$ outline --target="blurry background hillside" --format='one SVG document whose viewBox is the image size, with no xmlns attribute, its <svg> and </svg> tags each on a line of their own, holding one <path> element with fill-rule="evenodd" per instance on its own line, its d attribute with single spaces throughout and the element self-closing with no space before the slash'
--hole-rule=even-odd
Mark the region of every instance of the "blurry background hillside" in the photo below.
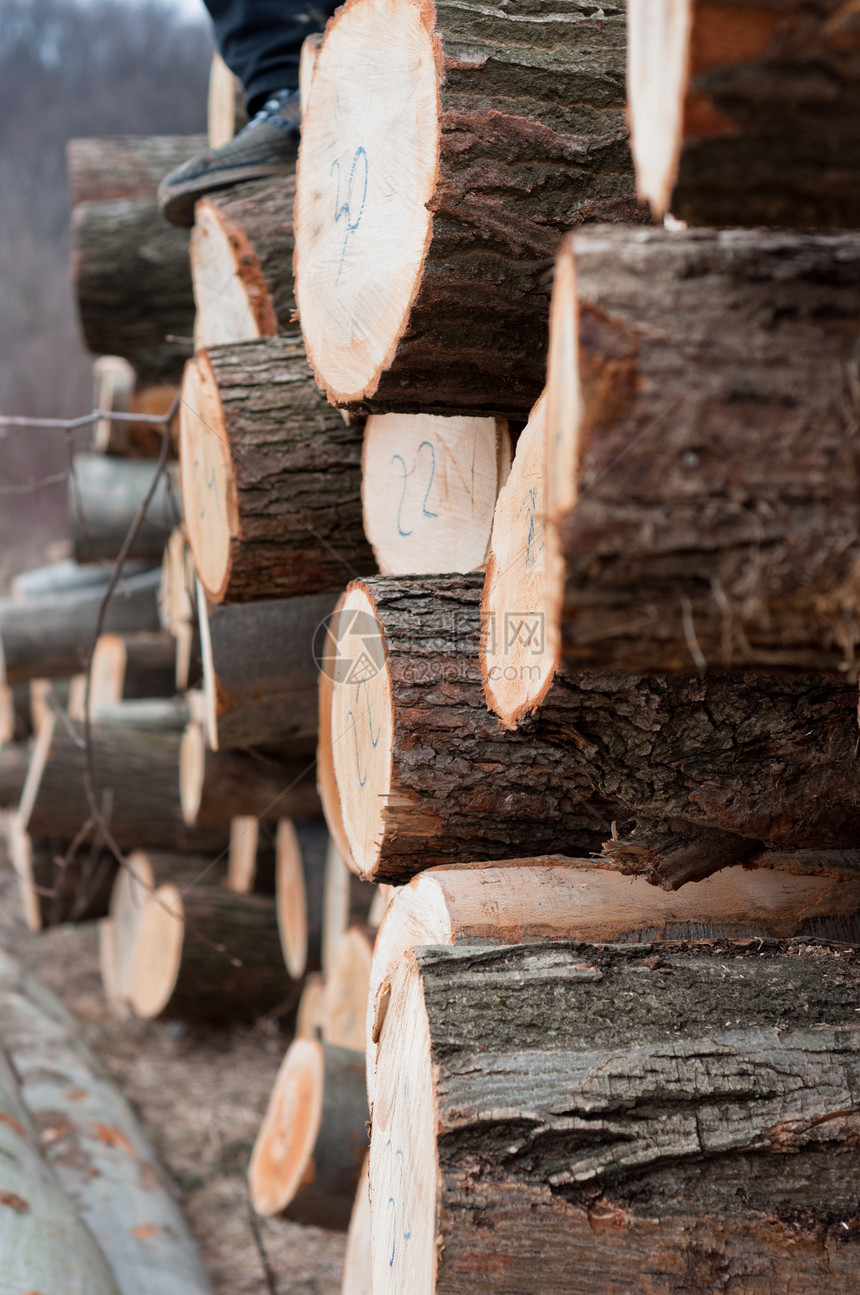
<svg viewBox="0 0 860 1295">
<path fill-rule="evenodd" d="M 80 341 L 69 279 L 69 218 L 64 159 L 65 142 L 71 137 L 122 134 L 184 134 L 204 131 L 208 72 L 212 49 L 210 30 L 201 4 L 199 21 L 189 15 L 189 6 L 158 0 L 146 3 L 97 0 L 0 0 L 0 413 L 67 417 L 91 408 L 91 363 Z M 11 570 L 40 562 L 46 542 L 66 534 L 64 483 L 32 493 L 13 493 L 10 488 L 63 470 L 68 461 L 61 433 L 46 431 L 0 431 L 0 589 Z"/>
</svg>

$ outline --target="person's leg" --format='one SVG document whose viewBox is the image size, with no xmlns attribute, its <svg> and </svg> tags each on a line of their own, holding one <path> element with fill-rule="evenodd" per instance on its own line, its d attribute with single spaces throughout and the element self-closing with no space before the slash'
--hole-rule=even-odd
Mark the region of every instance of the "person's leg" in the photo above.
<svg viewBox="0 0 860 1295">
<path fill-rule="evenodd" d="M 294 90 L 298 89 L 298 73 L 301 44 L 307 35 L 322 30 L 340 0 L 203 0 L 212 19 L 216 43 L 225 62 L 240 80 L 244 88 L 250 117 L 259 110 L 270 95 L 282 89 Z"/>
</svg>

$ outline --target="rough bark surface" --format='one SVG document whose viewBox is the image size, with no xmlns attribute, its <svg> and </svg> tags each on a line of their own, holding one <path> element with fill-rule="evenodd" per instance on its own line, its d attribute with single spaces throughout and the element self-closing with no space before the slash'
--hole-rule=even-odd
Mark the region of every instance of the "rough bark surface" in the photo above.
<svg viewBox="0 0 860 1295">
<path fill-rule="evenodd" d="M 376 563 L 363 531 L 361 504 L 361 426 L 345 422 L 316 389 L 299 334 L 204 350 L 193 362 L 206 370 L 218 393 L 222 422 L 215 431 L 226 439 L 230 452 L 230 517 L 219 522 L 204 518 L 188 528 L 193 550 L 207 524 L 229 526 L 230 548 L 228 568 L 220 587 L 207 587 L 207 593 L 217 602 L 240 602 L 339 591 L 350 576 L 373 572 Z M 189 498 L 182 478 L 187 512 Z M 195 552 L 199 570 L 206 569 Z"/>
<path fill-rule="evenodd" d="M 379 578 L 359 583 L 373 603 L 393 706 L 392 782 L 383 811 L 384 827 L 372 880 L 400 882 L 429 866 L 557 852 L 589 854 L 606 838 L 613 815 L 602 798 L 594 793 L 577 759 L 543 738 L 505 731 L 483 702 L 479 660 L 481 576 L 453 576 L 434 578 Z"/>
<path fill-rule="evenodd" d="M 230 259 L 223 267 L 224 278 L 235 277 L 247 300 L 250 315 L 256 321 L 258 337 L 294 332 L 292 321 L 296 307 L 293 278 L 293 207 L 295 196 L 295 176 L 293 172 L 279 178 L 275 184 L 270 180 L 257 181 L 208 195 L 196 207 L 196 227 L 191 236 L 191 265 L 198 310 L 197 335 L 199 344 L 206 346 L 221 341 L 245 340 L 217 337 L 217 302 L 201 295 L 196 266 L 202 222 L 207 214 L 222 233 L 229 246 Z"/>
<path fill-rule="evenodd" d="M 74 478 L 70 477 L 68 491 L 68 513 L 75 559 L 80 563 L 116 559 L 122 548 L 131 525 L 151 485 L 155 468 L 151 462 L 93 453 L 76 455 L 74 461 Z M 133 557 L 150 559 L 153 566 L 161 562 L 163 551 L 173 531 L 182 521 L 178 477 L 175 465 L 160 477 L 130 552 Z"/>
<path fill-rule="evenodd" d="M 573 236 L 579 312 L 580 454 L 574 466 L 576 505 L 559 524 L 567 569 L 563 625 L 564 649 L 570 664 L 639 670 L 753 666 L 856 670 L 860 627 L 860 536 L 856 504 L 860 481 L 860 393 L 854 337 L 860 322 L 860 242 L 854 234 L 827 236 L 735 231 L 714 232 L 604 231 Z M 569 469 L 549 456 L 546 471 Z"/>
<path fill-rule="evenodd" d="M 98 202 L 147 197 L 154 199 L 161 179 L 170 171 L 206 148 L 206 138 L 202 135 L 188 136 L 117 136 L 71 139 L 66 146 L 66 165 L 71 207 L 86 202 Z"/>
<path fill-rule="evenodd" d="M 711 946 L 570 946 L 554 949 L 418 950 L 417 961 L 431 1043 L 433 1101 L 438 1131 L 432 1150 L 438 1174 L 433 1225 L 435 1277 L 412 1288 L 447 1295 L 517 1295 L 533 1288 L 537 1264 L 542 1292 L 569 1295 L 573 1272 L 579 1295 L 638 1295 L 644 1288 L 665 1295 L 787 1291 L 849 1295 L 860 1276 L 856 1092 L 860 1074 L 860 1037 L 855 1008 L 860 970 L 856 953 L 796 943 Z M 376 1295 L 396 1289 L 376 1282 L 383 1266 L 374 1222 Z M 375 1221 L 387 1222 L 377 1208 L 371 1151 L 371 1200 Z M 397 1049 L 397 1038 L 383 1035 L 383 1047 Z"/>
<path fill-rule="evenodd" d="M 23 601 L 8 599 L 0 600 L 0 636 L 8 683 L 16 683 L 35 678 L 68 677 L 80 671 L 91 646 L 104 585 L 97 584 L 64 593 L 49 593 Z M 110 601 L 103 629 L 107 632 L 154 631 L 158 629 L 157 597 L 160 573 L 156 570 L 124 577 L 119 583 Z"/>
<path fill-rule="evenodd" d="M 526 415 L 544 382 L 548 307 L 544 273 L 563 232 L 586 221 L 638 218 L 625 117 L 625 14 L 621 4 L 597 5 L 584 0 L 523 1 L 512 14 L 507 4 L 440 0 L 426 11 L 437 49 L 440 141 L 436 181 L 430 202 L 432 230 L 412 300 L 382 372 L 356 397 L 339 389 L 321 361 L 325 337 L 306 337 L 320 384 L 334 401 L 372 412 Z M 307 117 L 332 108 L 321 88 L 327 46 L 322 47 Z M 313 236 L 297 228 L 298 297 L 302 313 L 302 262 Z M 373 76 L 367 64 L 354 59 L 352 68 L 327 72 L 333 83 L 342 75 Z M 301 188 L 310 160 L 300 159 L 298 213 L 301 220 Z M 351 256 L 359 256 L 360 235 L 354 235 Z M 384 140 L 367 140 L 368 151 L 384 146 Z M 348 8 L 334 22 L 351 20 Z M 418 267 L 403 267 L 410 277 Z"/>
<path fill-rule="evenodd" d="M 29 761 L 29 752 L 26 743 L 10 744 L 0 746 L 0 810 L 10 809 L 18 804 L 26 778 Z"/>
<path fill-rule="evenodd" d="M 684 103 L 680 158 L 670 206 L 675 216 L 699 224 L 722 224 L 856 227 L 860 222 L 860 56 L 854 7 L 839 0 L 818 0 L 811 6 L 795 0 L 752 0 L 724 5 L 692 0 L 688 79 Z"/>
<path fill-rule="evenodd" d="M 673 888 L 763 850 L 850 849 L 860 828 L 860 797 L 856 685 L 807 674 L 768 675 L 644 676 L 593 671 L 574 674 L 559 672 L 539 713 L 523 727 L 546 740 L 560 743 L 602 796 L 617 806 L 618 828 L 602 850 L 623 871 L 639 872 Z"/>
<path fill-rule="evenodd" d="M 304 759 L 285 763 L 254 753 L 236 750 L 214 752 L 207 748 L 204 752 L 203 782 L 195 822 L 199 826 L 223 825 L 227 830 L 233 817 L 250 814 L 273 821 L 286 817 L 312 818 L 319 813 L 319 801 L 314 783 L 313 770 Z"/>
</svg>

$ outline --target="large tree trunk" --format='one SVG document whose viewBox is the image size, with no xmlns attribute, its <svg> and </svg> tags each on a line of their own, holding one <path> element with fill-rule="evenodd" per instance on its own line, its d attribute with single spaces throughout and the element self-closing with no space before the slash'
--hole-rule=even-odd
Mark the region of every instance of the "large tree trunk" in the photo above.
<svg viewBox="0 0 860 1295">
<path fill-rule="evenodd" d="M 115 559 L 124 545 L 128 532 L 151 485 L 155 467 L 148 459 L 135 460 L 95 453 L 77 454 L 74 459 L 74 476 L 69 478 L 68 509 L 75 559 L 81 563 Z M 174 464 L 162 473 L 141 525 L 129 552 L 134 557 L 149 559 L 153 565 L 159 563 L 172 531 L 182 521 L 178 477 Z"/>
<path fill-rule="evenodd" d="M 381 574 L 433 574 L 481 570 L 486 562 L 496 498 L 511 468 L 511 442 L 506 420 L 486 418 L 442 418 L 433 415 L 371 415 L 365 426 L 362 480 L 363 523 Z"/>
<path fill-rule="evenodd" d="M 226 1021 L 249 1021 L 273 1011 L 287 1011 L 299 1000 L 300 982 L 290 978 L 281 954 L 274 900 L 266 896 L 234 893 L 212 882 L 187 885 L 184 889 L 166 882 L 147 898 L 138 931 L 131 977 L 131 1004 L 136 1013 L 143 1018 L 174 1017 L 193 1022 L 220 1024 Z"/>
<path fill-rule="evenodd" d="M 516 1295 L 539 1288 L 548 1295 L 659 1292 L 663 1295 L 711 1295 L 715 1291 L 796 1291 L 800 1295 L 850 1295 L 860 1279 L 857 1244 L 860 1159 L 856 1154 L 860 1035 L 855 1015 L 860 969 L 855 951 L 745 941 L 707 946 L 566 945 L 554 948 L 426 949 L 409 954 L 397 976 L 381 1037 L 370 1158 L 373 1295 Z"/>
<path fill-rule="evenodd" d="M 135 366 L 140 384 L 177 381 L 190 344 L 168 338 L 189 338 L 193 330 L 194 308 L 188 252 L 188 232 L 167 224 L 159 213 L 155 196 L 158 183 L 168 171 L 205 148 L 205 138 L 193 136 L 70 141 L 67 154 L 72 204 L 72 270 L 84 340 L 95 354 L 123 356 Z"/>
<path fill-rule="evenodd" d="M 803 936 L 856 944 L 860 930 L 860 886 L 857 872 L 837 879 L 787 871 L 800 862 L 773 856 L 753 870 L 733 866 L 679 893 L 665 893 L 639 878 L 623 878 L 597 861 L 560 858 L 513 860 L 477 868 L 440 868 L 423 873 L 397 893 L 382 923 L 375 944 L 367 996 L 366 1041 L 368 1095 L 372 1111 L 376 1093 L 377 1048 L 397 970 L 409 950 L 421 946 L 512 944 L 576 939 L 594 943 Z"/>
<path fill-rule="evenodd" d="M 40 1138 L 21 1099 L 18 1080 L 6 1056 L 0 1052 L 0 1155 L 3 1165 L 0 1219 L 0 1252 L 3 1256 L 3 1282 L 9 1292 L 38 1292 L 42 1295 L 123 1295 L 92 1236 L 40 1154 Z"/>
<path fill-rule="evenodd" d="M 272 821 L 288 816 L 310 818 L 319 814 L 319 799 L 315 788 L 312 765 L 302 759 L 286 762 L 244 751 L 213 751 L 207 747 L 201 726 L 192 721 L 183 733 L 177 785 L 185 823 L 196 826 L 224 825 L 226 832 L 234 816 L 250 814 Z"/>
<path fill-rule="evenodd" d="M 860 538 L 856 504 L 860 482 L 860 447 L 854 333 L 860 325 L 860 239 L 853 235 L 643 230 L 628 236 L 607 229 L 567 240 L 559 260 L 549 372 L 550 426 L 545 466 L 550 520 L 570 509 L 559 525 L 567 572 L 552 591 L 556 617 L 563 597 L 564 652 L 572 665 L 638 670 L 768 667 L 857 670 L 860 638 Z"/>
<path fill-rule="evenodd" d="M 201 1264 L 180 1207 L 149 1142 L 131 1108 L 82 1039 L 77 1026 L 60 1002 L 27 974 L 7 954 L 0 954 L 0 1038 L 18 1079 L 20 1095 L 39 1132 L 44 1155 L 84 1225 L 84 1236 L 93 1238 L 102 1251 L 121 1295 L 211 1295 L 212 1288 Z M 14 1220 L 9 1238 L 0 1242 L 5 1290 L 38 1292 L 42 1295 L 100 1295 L 103 1290 L 115 1291 L 113 1283 L 104 1284 L 94 1265 L 78 1286 L 73 1274 L 83 1247 L 61 1233 L 65 1202 L 54 1197 L 49 1213 L 38 1220 L 35 1174 L 23 1194 L 31 1210 L 19 1212 L 5 1195 L 1 1215 Z M 43 1262 L 51 1256 L 57 1239 L 67 1241 L 59 1256 L 54 1254 L 57 1270 L 49 1279 L 50 1268 L 15 1270 L 18 1255 L 39 1253 Z M 39 1225 L 35 1250 L 19 1248 L 26 1218 Z M 8 1192 L 10 1169 L 21 1160 L 3 1157 L 3 1186 Z M 12 1124 L 3 1126 L 13 1139 L 19 1135 Z"/>
<path fill-rule="evenodd" d="M 659 218 L 670 209 L 677 217 L 699 224 L 823 226 L 856 227 L 860 222 L 860 58 L 853 8 L 839 0 L 824 0 L 812 7 L 793 0 L 752 0 L 726 5 L 690 0 L 682 4 L 633 0 L 629 12 L 629 89 L 632 138 L 639 192 Z"/>
<path fill-rule="evenodd" d="M 8 682 L 15 683 L 35 678 L 68 677 L 80 671 L 91 646 L 99 608 L 104 592 L 104 582 L 63 593 L 49 593 L 22 601 L 11 599 L 0 600 L 0 637 Z M 103 627 L 104 632 L 129 632 L 158 630 L 157 598 L 159 571 L 148 571 L 122 578 L 111 597 Z"/>
<path fill-rule="evenodd" d="M 202 830 L 188 827 L 182 818 L 180 796 L 180 734 L 92 726 L 96 802 L 120 848 L 137 848 L 144 843 L 151 848 L 218 850 L 227 844 L 227 827 L 207 826 Z M 72 841 L 91 817 L 84 781 L 86 762 L 82 725 L 69 720 L 62 722 L 52 716 L 43 726 L 35 746 L 19 810 L 21 826 L 34 836 Z"/>
<path fill-rule="evenodd" d="M 276 1079 L 266 1115 L 258 1134 L 249 1165 L 250 1196 L 255 1210 L 262 1215 L 281 1215 L 302 1223 L 340 1230 L 347 1229 L 359 1176 L 367 1150 L 367 1105 L 362 1054 L 308 1040 L 298 1040 L 290 1047 Z"/>
<path fill-rule="evenodd" d="M 326 667 L 321 676 L 318 781 L 329 827 L 345 860 L 360 876 L 379 881 L 402 881 L 428 866 L 545 852 L 591 853 L 611 834 L 612 813 L 592 790 L 576 759 L 547 741 L 506 731 L 485 708 L 478 661 L 480 576 L 453 576 L 433 579 L 383 578 L 353 583 L 341 601 L 332 626 Z"/>
<path fill-rule="evenodd" d="M 198 347 L 235 343 L 294 331 L 295 296 L 293 282 L 293 206 L 295 195 L 295 176 L 292 172 L 273 182 L 269 179 L 235 187 L 203 197 L 195 206 L 195 222 L 191 237 L 191 268 L 196 307 L 195 342 Z"/>
<path fill-rule="evenodd" d="M 319 667 L 315 653 L 337 599 L 331 595 L 301 597 L 242 604 L 206 606 L 205 597 L 198 600 L 208 741 L 215 751 L 248 746 L 288 748 L 297 754 L 314 752 L 318 726 L 317 685 Z"/>
<path fill-rule="evenodd" d="M 316 389 L 299 334 L 200 351 L 185 369 L 181 418 L 182 491 L 188 538 L 203 587 L 215 602 L 240 602 L 339 591 L 349 577 L 376 569 L 362 526 L 360 492 L 361 429 L 355 422 L 345 422 Z"/>
<path fill-rule="evenodd" d="M 625 118 L 625 22 L 623 6 L 564 0 L 521 4 L 513 17 L 506 4 L 443 0 L 425 8 L 405 0 L 353 0 L 329 24 L 314 72 L 313 91 L 302 126 L 296 209 L 296 293 L 308 352 L 321 386 L 334 402 L 367 410 L 481 415 L 526 413 L 543 386 L 548 304 L 543 276 L 562 232 L 587 220 L 638 217 Z"/>
</svg>

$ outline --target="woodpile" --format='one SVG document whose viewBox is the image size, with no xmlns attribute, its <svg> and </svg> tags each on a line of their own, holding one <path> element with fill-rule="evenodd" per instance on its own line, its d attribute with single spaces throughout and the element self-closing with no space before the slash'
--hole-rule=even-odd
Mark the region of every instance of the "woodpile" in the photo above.
<svg viewBox="0 0 860 1295">
<path fill-rule="evenodd" d="M 303 140 L 296 175 L 223 189 L 199 200 L 192 236 L 154 226 L 154 184 L 192 141 L 75 141 L 70 149 L 76 280 L 101 413 L 92 450 L 76 458 L 75 561 L 23 574 L 0 604 L 0 809 L 30 928 L 98 917 L 104 991 L 112 1011 L 208 1027 L 259 1021 L 284 1033 L 285 1055 L 249 1163 L 250 1198 L 258 1213 L 349 1232 L 342 1295 L 492 1295 L 779 1290 L 846 1295 L 858 1288 L 856 1115 L 860 918 L 858 409 L 857 45 L 851 6 L 655 4 L 349 0 L 302 54 Z M 216 63 L 210 97 L 210 137 L 229 139 L 239 124 L 234 80 Z M 100 603 L 162 448 L 166 467 L 105 615 Z M 16 1120 L 3 1066 L 5 1012 L 0 974 L 0 1105 Z M 31 1141 L 27 1172 L 37 1216 L 45 1169 Z M 181 373 L 181 410 L 166 426 Z"/>
</svg>

